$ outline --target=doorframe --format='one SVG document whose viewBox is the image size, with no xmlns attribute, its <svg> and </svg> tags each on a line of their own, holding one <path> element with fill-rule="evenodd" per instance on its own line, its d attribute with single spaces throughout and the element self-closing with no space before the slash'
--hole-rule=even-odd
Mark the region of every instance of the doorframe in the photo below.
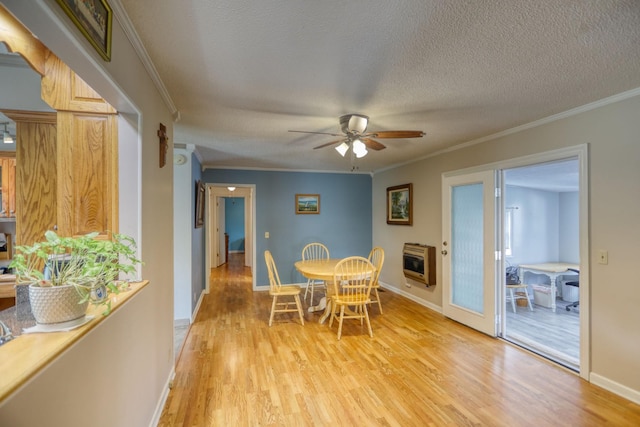
<svg viewBox="0 0 640 427">
<path fill-rule="evenodd" d="M 215 208 L 215 201 L 216 197 L 242 197 L 245 201 L 245 266 L 250 267 L 252 276 L 252 289 L 256 291 L 256 244 L 256 207 L 255 199 L 256 185 L 248 184 L 208 183 L 206 186 L 207 202 L 205 208 L 205 212 L 206 222 L 208 229 L 206 233 L 205 256 L 205 263 L 207 274 L 207 282 L 205 292 L 209 293 L 210 287 L 210 278 L 212 265 L 211 260 L 211 255 L 215 249 L 215 245 L 219 239 L 214 240 L 213 238 L 216 234 L 215 229 L 219 222 L 217 216 L 217 212 Z M 232 186 L 236 187 L 235 191 L 231 194 L 227 187 Z"/>
<path fill-rule="evenodd" d="M 590 245 L 589 226 L 589 167 L 589 147 L 586 143 L 573 146 L 507 159 L 447 173 L 448 176 L 462 174 L 467 174 L 489 170 L 498 171 L 504 169 L 529 166 L 541 163 L 556 161 L 571 158 L 577 158 L 579 165 L 579 237 L 580 277 L 579 297 L 581 310 L 579 314 L 580 318 L 580 351 L 579 376 L 589 382 L 591 368 L 590 347 L 591 338 L 590 331 L 590 260 L 589 249 Z M 499 240 L 496 251 L 501 250 L 503 242 Z M 495 215 L 502 215 L 499 211 Z"/>
</svg>

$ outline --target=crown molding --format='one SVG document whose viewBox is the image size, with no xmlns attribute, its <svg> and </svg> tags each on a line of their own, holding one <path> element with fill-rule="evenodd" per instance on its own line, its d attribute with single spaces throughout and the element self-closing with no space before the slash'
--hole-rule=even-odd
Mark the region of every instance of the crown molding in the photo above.
<svg viewBox="0 0 640 427">
<path fill-rule="evenodd" d="M 120 0 L 110 0 L 109 3 L 113 11 L 114 16 L 121 25 L 126 36 L 131 43 L 135 51 L 160 94 L 165 104 L 170 111 L 174 122 L 178 122 L 181 117 L 180 113 L 177 109 L 156 68 L 146 50 L 124 8 Z"/>
</svg>

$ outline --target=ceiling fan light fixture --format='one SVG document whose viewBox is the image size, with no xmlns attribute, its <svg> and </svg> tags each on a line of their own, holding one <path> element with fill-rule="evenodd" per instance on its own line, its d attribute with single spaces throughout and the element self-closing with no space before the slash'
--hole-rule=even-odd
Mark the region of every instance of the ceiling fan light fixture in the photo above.
<svg viewBox="0 0 640 427">
<path fill-rule="evenodd" d="M 344 142 L 343 141 L 340 145 L 335 148 L 342 157 L 344 157 L 349 148 L 349 145 Z"/>
<path fill-rule="evenodd" d="M 365 132 L 368 124 L 369 117 L 364 115 L 358 114 L 348 114 L 340 117 L 339 121 L 340 121 L 342 131 L 346 134 L 351 133 L 361 134 Z"/>
<path fill-rule="evenodd" d="M 352 147 L 353 151 L 357 158 L 361 158 L 365 156 L 368 152 L 364 143 L 359 139 L 355 139 L 352 144 Z"/>
</svg>

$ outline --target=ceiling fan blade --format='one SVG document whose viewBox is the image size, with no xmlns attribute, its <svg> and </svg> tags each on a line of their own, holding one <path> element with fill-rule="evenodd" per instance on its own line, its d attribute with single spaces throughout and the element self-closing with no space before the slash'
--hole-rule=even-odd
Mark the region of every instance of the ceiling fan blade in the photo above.
<svg viewBox="0 0 640 427">
<path fill-rule="evenodd" d="M 314 149 L 324 148 L 325 147 L 337 144 L 347 140 L 336 140 L 338 141 L 334 141 L 327 143 L 314 147 Z"/>
<path fill-rule="evenodd" d="M 365 145 L 367 148 L 378 151 L 386 148 L 386 146 L 377 141 L 374 140 L 370 138 L 361 138 L 361 140 Z"/>
<path fill-rule="evenodd" d="M 289 130 L 288 132 L 304 133 L 311 134 L 318 134 L 325 135 L 336 136 L 340 137 L 344 136 L 343 134 L 339 134 L 322 132 L 305 131 L 293 130 Z"/>
<path fill-rule="evenodd" d="M 425 135 L 425 133 L 421 131 L 405 130 L 399 130 L 395 131 L 386 131 L 372 132 L 363 136 L 370 136 L 379 138 L 383 139 L 388 138 L 414 138 L 421 137 Z"/>
</svg>

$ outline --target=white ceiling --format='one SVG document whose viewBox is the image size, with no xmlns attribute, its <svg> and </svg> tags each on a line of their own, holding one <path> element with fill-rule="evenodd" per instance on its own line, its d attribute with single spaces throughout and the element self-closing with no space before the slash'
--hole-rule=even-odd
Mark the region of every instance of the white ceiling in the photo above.
<svg viewBox="0 0 640 427">
<path fill-rule="evenodd" d="M 424 130 L 428 135 L 419 139 L 382 139 L 387 148 L 355 161 L 360 171 L 375 171 L 575 108 L 604 98 L 640 87 L 640 2 L 633 0 L 466 1 L 462 0 L 354 0 L 346 1 L 220 0 L 214 1 L 120 0 L 182 118 L 175 124 L 174 143 L 196 144 L 205 165 L 351 171 L 350 158 L 342 158 L 332 148 L 313 150 L 315 146 L 337 139 L 330 136 L 289 133 L 288 129 L 338 133 L 340 114 L 361 113 L 370 116 L 369 130 Z"/>
<path fill-rule="evenodd" d="M 475 140 L 640 87 L 640 2 L 636 0 L 547 0 L 543 2 L 435 0 L 367 0 L 299 2 L 276 0 L 194 0 L 175 2 L 164 0 L 111 0 L 125 9 L 180 117 L 174 128 L 174 143 L 195 145 L 206 166 L 335 171 L 352 171 L 351 161 L 330 148 L 312 150 L 316 146 L 338 139 L 330 136 L 289 133 L 288 129 L 340 133 L 338 117 L 349 112 L 370 115 L 368 131 L 395 130 L 422 130 L 428 134 L 420 139 L 380 139 L 387 147 L 354 162 L 359 171 L 374 171 L 423 157 L 447 148 Z"/>
<path fill-rule="evenodd" d="M 509 185 L 556 192 L 575 192 L 579 190 L 579 163 L 577 159 L 569 159 L 565 160 L 509 169 L 504 172 L 505 185 Z"/>
</svg>

